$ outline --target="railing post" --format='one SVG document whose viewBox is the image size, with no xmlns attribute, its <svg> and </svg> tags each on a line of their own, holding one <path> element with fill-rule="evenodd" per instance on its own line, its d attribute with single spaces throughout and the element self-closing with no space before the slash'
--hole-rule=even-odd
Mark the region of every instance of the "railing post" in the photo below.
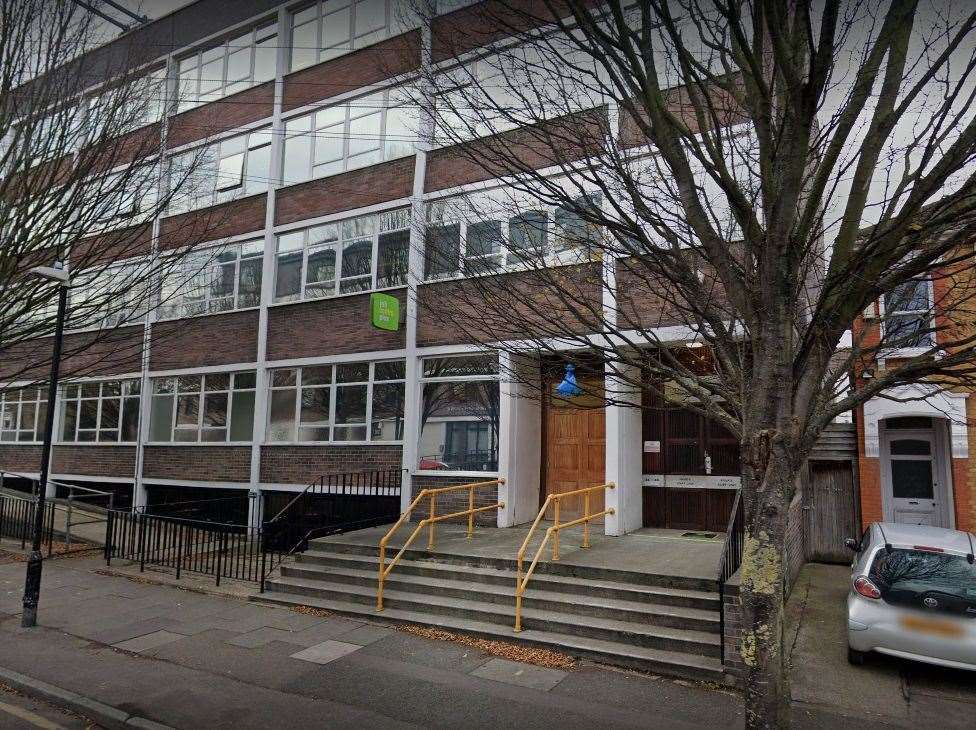
<svg viewBox="0 0 976 730">
<path fill-rule="evenodd" d="M 472 485 L 469 489 L 469 494 L 468 507 L 469 511 L 468 518 L 467 539 L 472 539 L 474 530 L 474 488 Z"/>
<path fill-rule="evenodd" d="M 145 525 L 147 517 L 146 515 L 141 513 L 135 515 L 138 524 L 139 534 L 139 544 L 138 548 L 140 563 L 140 573 L 144 572 L 145 566 Z"/>
<path fill-rule="evenodd" d="M 552 559 L 554 562 L 559 560 L 559 533 L 560 511 L 560 506 L 561 500 L 557 497 L 554 501 L 554 524 L 552 529 L 553 531 L 553 554 Z"/>
<path fill-rule="evenodd" d="M 261 571 L 259 591 L 262 595 L 265 591 L 266 571 L 266 559 L 268 546 L 266 541 L 267 523 L 263 523 L 260 530 L 261 562 Z"/>
<path fill-rule="evenodd" d="M 383 595 L 385 575 L 385 556 L 386 548 L 385 544 L 381 542 L 379 552 L 378 582 L 377 597 L 377 612 L 383 611 Z"/>
<path fill-rule="evenodd" d="M 176 575 L 176 579 L 179 580 L 181 576 L 181 573 L 184 545 L 183 526 L 182 522 L 178 525 L 177 536 L 177 556 Z"/>
<path fill-rule="evenodd" d="M 590 547 L 589 540 L 590 518 L 590 492 L 586 492 L 584 495 L 584 517 L 586 520 L 583 524 L 583 539 L 581 547 L 582 549 L 586 549 Z"/>
<path fill-rule="evenodd" d="M 222 530 L 219 539 L 218 538 L 216 565 L 216 587 L 220 586 L 222 563 L 222 556 L 227 532 Z"/>
<path fill-rule="evenodd" d="M 70 551 L 71 541 L 71 528 L 72 524 L 71 522 L 73 511 L 73 489 L 69 488 L 69 492 L 67 500 L 68 502 L 66 514 L 66 522 L 65 537 L 66 551 Z"/>
<path fill-rule="evenodd" d="M 433 520 L 436 514 L 436 493 L 431 493 L 430 498 L 429 516 L 430 520 L 429 525 L 428 544 L 427 549 L 429 552 L 434 550 L 435 542 L 435 523 Z"/>
<path fill-rule="evenodd" d="M 114 516 L 111 510 L 106 514 L 106 532 L 104 544 L 104 555 L 107 565 L 111 566 L 111 547 L 113 535 L 112 534 L 112 528 Z"/>
</svg>

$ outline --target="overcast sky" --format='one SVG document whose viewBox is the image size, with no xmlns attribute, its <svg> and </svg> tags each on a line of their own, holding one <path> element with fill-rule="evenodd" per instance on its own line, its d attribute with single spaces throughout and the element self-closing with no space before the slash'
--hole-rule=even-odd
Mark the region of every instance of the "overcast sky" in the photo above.
<svg viewBox="0 0 976 730">
<path fill-rule="evenodd" d="M 146 16 L 151 20 L 157 19 L 179 8 L 190 4 L 196 0 L 113 0 L 117 4 L 123 6 L 138 14 Z M 113 39 L 121 33 L 121 29 L 108 22 L 95 17 L 98 22 L 99 38 L 96 45 L 100 45 Z M 97 8 L 102 12 L 130 26 L 134 21 L 123 13 L 113 8 L 100 0 L 89 0 L 89 4 Z"/>
</svg>

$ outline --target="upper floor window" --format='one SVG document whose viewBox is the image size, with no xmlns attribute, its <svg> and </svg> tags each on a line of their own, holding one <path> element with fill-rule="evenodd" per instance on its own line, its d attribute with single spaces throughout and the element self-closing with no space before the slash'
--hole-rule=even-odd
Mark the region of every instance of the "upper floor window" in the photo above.
<svg viewBox="0 0 976 730">
<path fill-rule="evenodd" d="M 416 25 L 410 12 L 411 4 L 394 0 L 322 0 L 293 14 L 292 21 L 292 46 L 290 68 L 294 71 L 337 57 L 410 29 Z"/>
<path fill-rule="evenodd" d="M 43 439 L 47 408 L 46 388 L 42 386 L 34 386 L 0 392 L 0 442 L 41 442 Z"/>
<path fill-rule="evenodd" d="M 366 362 L 279 369 L 271 372 L 268 438 L 269 442 L 380 442 L 401 440 L 403 436 L 403 417 L 405 362 L 401 360 L 370 363 Z"/>
<path fill-rule="evenodd" d="M 154 164 L 132 166 L 123 171 L 96 178 L 91 178 L 81 184 L 80 198 L 86 201 L 82 204 L 90 207 L 91 211 L 87 216 L 82 212 L 82 217 L 86 218 L 106 230 L 123 227 L 146 221 L 157 212 L 158 203 L 157 188 L 158 167 Z"/>
<path fill-rule="evenodd" d="M 263 238 L 181 255 L 164 275 L 158 314 L 160 318 L 174 318 L 221 312 L 258 306 L 260 302 L 264 243 Z"/>
<path fill-rule="evenodd" d="M 276 72 L 277 37 L 275 24 L 269 24 L 228 39 L 218 46 L 199 51 L 190 56 L 180 59 L 178 63 L 179 92 L 178 111 L 182 112 L 204 103 L 222 98 L 262 82 L 275 78 Z"/>
<path fill-rule="evenodd" d="M 410 208 L 404 208 L 333 223 L 329 223 L 279 235 L 277 241 L 275 301 L 280 302 L 326 297 L 405 285 L 410 235 Z"/>
<path fill-rule="evenodd" d="M 138 439 L 138 431 L 141 383 L 139 378 L 65 385 L 60 391 L 62 427 L 62 442 L 135 443 Z"/>
<path fill-rule="evenodd" d="M 479 200 L 449 200 L 429 205 L 425 250 L 425 279 L 429 280 L 490 272 L 505 266 L 514 266 L 535 263 L 576 263 L 590 259 L 598 246 L 601 235 L 600 228 L 584 220 L 577 208 L 537 206 L 517 201 L 486 197 Z M 582 208 L 601 206 L 601 195 L 593 194 L 577 199 Z"/>
<path fill-rule="evenodd" d="M 143 317 L 149 308 L 150 292 L 147 264 L 134 263 L 107 267 L 79 273 L 70 291 L 69 328 L 75 329 L 119 327 Z"/>
<path fill-rule="evenodd" d="M 933 304 L 932 285 L 930 279 L 914 279 L 901 283 L 885 296 L 885 345 L 895 348 L 925 348 L 933 346 L 935 342 L 935 334 L 933 330 Z"/>
<path fill-rule="evenodd" d="M 271 141 L 272 135 L 269 126 L 246 134 L 236 136 L 174 156 L 170 159 L 169 176 L 172 193 L 168 213 L 175 213 L 218 204 L 235 198 L 262 192 L 268 188 L 270 169 Z"/>
<path fill-rule="evenodd" d="M 285 121 L 285 134 L 283 183 L 287 185 L 309 179 L 327 176 L 413 154 L 414 150 L 414 126 L 411 109 L 395 90 L 386 90 Z"/>
<path fill-rule="evenodd" d="M 255 374 L 252 370 L 229 373 L 213 373 L 154 379 L 153 384 L 149 440 L 153 442 L 245 442 L 252 440 L 255 393 Z"/>
</svg>

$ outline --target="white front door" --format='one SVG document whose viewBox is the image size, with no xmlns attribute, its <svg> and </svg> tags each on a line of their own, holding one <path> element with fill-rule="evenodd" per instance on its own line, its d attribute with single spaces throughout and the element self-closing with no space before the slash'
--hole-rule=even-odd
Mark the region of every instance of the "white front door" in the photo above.
<svg viewBox="0 0 976 730">
<path fill-rule="evenodd" d="M 944 485 L 940 484 L 942 469 L 942 464 L 938 454 L 937 440 L 933 431 L 889 430 L 886 435 L 884 457 L 886 461 L 885 479 L 892 519 L 898 523 L 944 526 Z"/>
</svg>

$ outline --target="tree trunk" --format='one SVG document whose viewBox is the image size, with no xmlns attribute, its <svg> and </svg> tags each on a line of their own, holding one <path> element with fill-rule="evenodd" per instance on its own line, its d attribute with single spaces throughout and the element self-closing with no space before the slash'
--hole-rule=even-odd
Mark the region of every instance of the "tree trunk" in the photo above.
<svg viewBox="0 0 976 730">
<path fill-rule="evenodd" d="M 784 655 L 784 548 L 789 499 L 795 483 L 785 440 L 762 431 L 744 444 L 742 493 L 745 510 L 745 531 L 741 573 L 740 595 L 743 615 L 741 651 L 746 670 L 745 705 L 745 724 L 747 728 L 784 728 L 789 726 L 789 694 Z"/>
</svg>

